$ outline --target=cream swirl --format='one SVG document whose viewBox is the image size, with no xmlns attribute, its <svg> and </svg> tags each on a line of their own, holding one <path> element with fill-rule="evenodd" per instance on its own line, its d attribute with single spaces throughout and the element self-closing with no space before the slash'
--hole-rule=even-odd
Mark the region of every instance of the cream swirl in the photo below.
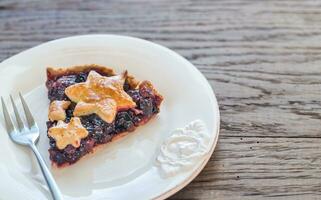
<svg viewBox="0 0 321 200">
<path fill-rule="evenodd" d="M 208 149 L 209 137 L 204 122 L 200 120 L 196 120 L 189 123 L 186 127 L 177 129 L 173 131 L 170 137 L 165 140 L 161 146 L 159 154 L 156 159 L 156 164 L 162 176 L 167 177 L 175 175 L 178 172 L 186 170 L 193 166 L 197 160 L 198 160 L 209 152 Z"/>
</svg>

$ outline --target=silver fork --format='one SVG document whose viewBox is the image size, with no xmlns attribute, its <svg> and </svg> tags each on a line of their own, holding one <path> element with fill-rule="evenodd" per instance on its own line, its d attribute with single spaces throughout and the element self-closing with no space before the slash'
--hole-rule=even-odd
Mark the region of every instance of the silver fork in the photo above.
<svg viewBox="0 0 321 200">
<path fill-rule="evenodd" d="M 22 145 L 27 146 L 31 148 L 36 157 L 41 170 L 48 186 L 54 200 L 63 200 L 62 195 L 53 177 L 36 147 L 36 144 L 39 139 L 39 129 L 28 107 L 26 102 L 20 92 L 19 95 L 24 111 L 27 121 L 28 126 L 25 126 L 20 116 L 17 108 L 11 95 L 10 96 L 17 124 L 17 129 L 14 125 L 12 121 L 9 113 L 4 101 L 2 97 L 1 98 L 6 128 L 7 131 L 11 140 L 16 143 Z"/>
</svg>

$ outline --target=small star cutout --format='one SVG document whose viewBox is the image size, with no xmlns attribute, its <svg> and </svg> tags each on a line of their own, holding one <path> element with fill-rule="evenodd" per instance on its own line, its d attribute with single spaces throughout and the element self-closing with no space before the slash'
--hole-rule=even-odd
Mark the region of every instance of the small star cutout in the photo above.
<svg viewBox="0 0 321 200">
<path fill-rule="evenodd" d="M 123 90 L 123 86 L 127 77 L 127 71 L 126 71 L 120 75 L 108 77 L 102 76 L 94 71 L 90 71 L 86 82 L 78 83 L 70 86 L 66 88 L 65 93 L 72 101 L 77 103 L 74 112 L 74 116 L 81 116 L 90 114 L 95 113 L 105 121 L 110 124 L 115 118 L 117 111 L 120 109 L 134 108 L 136 105 L 130 96 Z"/>
<path fill-rule="evenodd" d="M 62 150 L 63 149 L 68 145 L 70 144 L 76 148 L 80 147 L 80 142 L 82 138 L 84 138 L 88 136 L 88 131 L 83 127 L 79 118 L 77 117 L 72 117 L 69 123 L 66 123 L 62 121 L 58 121 L 57 125 L 53 127 L 49 128 L 48 135 L 55 139 L 57 147 Z"/>
<path fill-rule="evenodd" d="M 71 103 L 70 101 L 56 101 L 58 100 L 51 102 L 50 106 L 49 107 L 49 112 L 48 116 L 51 121 L 65 120 L 66 116 L 65 110 L 68 108 Z"/>
</svg>

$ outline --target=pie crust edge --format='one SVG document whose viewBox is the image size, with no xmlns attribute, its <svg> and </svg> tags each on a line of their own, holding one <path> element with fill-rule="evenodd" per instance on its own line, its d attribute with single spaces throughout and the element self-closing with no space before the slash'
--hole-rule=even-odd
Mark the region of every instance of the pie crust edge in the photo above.
<svg viewBox="0 0 321 200">
<path fill-rule="evenodd" d="M 103 72 L 101 73 L 107 74 L 111 76 L 117 75 L 113 69 L 109 67 L 104 66 L 95 64 L 89 64 L 85 65 L 80 65 L 69 67 L 47 67 L 47 80 L 49 79 L 53 79 L 56 77 L 58 77 L 72 74 L 84 72 L 88 72 L 92 70 L 94 70 L 98 72 Z M 135 88 L 139 85 L 140 81 L 136 80 L 134 77 L 129 74 L 127 76 L 128 85 L 129 83 L 130 87 Z"/>
</svg>

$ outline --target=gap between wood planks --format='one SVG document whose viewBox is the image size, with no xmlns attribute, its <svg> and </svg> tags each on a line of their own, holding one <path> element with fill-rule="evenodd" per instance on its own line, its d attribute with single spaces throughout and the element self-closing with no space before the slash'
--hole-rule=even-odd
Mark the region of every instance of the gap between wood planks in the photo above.
<svg viewBox="0 0 321 200">
<path fill-rule="evenodd" d="M 302 138 L 303 139 L 321 139 L 321 135 L 320 137 L 316 136 L 310 136 L 312 137 L 306 136 L 274 136 L 270 135 L 264 136 L 249 136 L 245 135 L 240 136 L 232 135 L 221 135 L 220 138 L 264 138 L 262 139 L 267 138 L 288 138 L 292 139 L 290 138 L 298 139 Z"/>
</svg>

